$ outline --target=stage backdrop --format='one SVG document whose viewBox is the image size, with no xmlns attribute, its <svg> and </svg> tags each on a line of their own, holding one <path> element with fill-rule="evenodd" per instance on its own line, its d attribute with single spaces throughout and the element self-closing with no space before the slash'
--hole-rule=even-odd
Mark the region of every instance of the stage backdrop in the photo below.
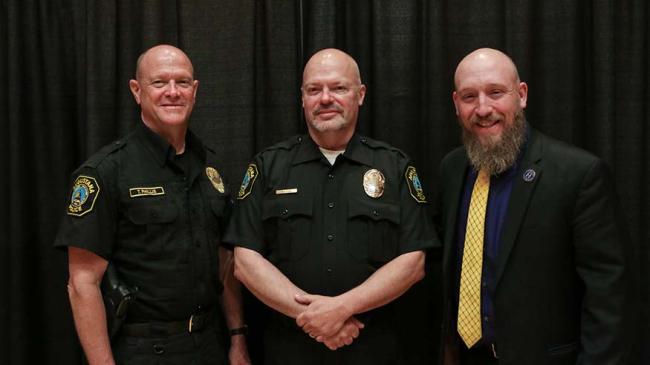
<svg viewBox="0 0 650 365">
<path fill-rule="evenodd" d="M 611 165 L 632 238 L 629 244 L 635 300 L 641 309 L 635 312 L 631 364 L 648 364 L 650 347 L 648 283 L 650 180 L 650 7 L 645 0 L 549 1 L 499 0 L 430 0 L 352 1 L 246 0 L 141 1 L 7 0 L 0 1 L 0 152 L 2 163 L 0 204 L 4 212 L 0 224 L 1 245 L 0 262 L 0 364 L 75 364 L 81 362 L 66 293 L 67 272 L 65 255 L 50 248 L 68 197 L 70 173 L 94 151 L 129 131 L 140 120 L 128 88 L 138 54 L 161 41 L 182 47 L 192 58 L 200 85 L 191 127 L 216 148 L 221 157 L 220 169 L 231 184 L 238 184 L 244 168 L 256 151 L 304 130 L 299 91 L 302 66 L 312 52 L 325 47 L 340 47 L 357 59 L 368 91 L 359 126 L 360 132 L 400 147 L 414 158 L 427 191 L 433 191 L 438 163 L 446 153 L 459 144 L 459 132 L 451 100 L 453 70 L 462 56 L 477 47 L 497 47 L 511 55 L 530 89 L 527 116 L 532 125 L 550 135 L 575 144 L 603 157 Z M 410 338 L 419 337 L 413 348 L 430 347 L 437 331 L 435 313 L 420 321 L 421 312 L 435 311 L 438 291 L 434 276 L 408 295 L 414 309 L 403 320 L 419 323 Z"/>
</svg>

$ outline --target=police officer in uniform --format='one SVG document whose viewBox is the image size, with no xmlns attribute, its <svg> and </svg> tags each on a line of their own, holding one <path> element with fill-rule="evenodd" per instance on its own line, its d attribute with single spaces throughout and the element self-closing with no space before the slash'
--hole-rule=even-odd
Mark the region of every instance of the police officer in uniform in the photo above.
<svg viewBox="0 0 650 365">
<path fill-rule="evenodd" d="M 142 53 L 137 63 L 136 79 L 130 81 L 130 88 L 141 109 L 142 122 L 126 137 L 100 150 L 73 173 L 71 198 L 54 246 L 67 247 L 69 258 L 69 295 L 76 327 L 83 349 L 90 364 L 202 364 L 249 363 L 244 336 L 239 283 L 233 277 L 232 252 L 221 247 L 220 238 L 232 206 L 226 186 L 217 169 L 215 153 L 188 130 L 189 117 L 194 106 L 198 83 L 194 78 L 191 61 L 180 49 L 167 45 L 159 45 Z M 134 301 L 130 303 L 124 325 L 113 340 L 109 341 L 100 285 L 109 261 L 123 281 L 137 290 Z M 229 351 L 224 333 L 226 324 L 233 332 Z"/>
<path fill-rule="evenodd" d="M 265 364 L 398 364 L 401 358 L 395 321 L 399 320 L 390 304 L 424 276 L 424 251 L 435 243 L 424 209 L 426 201 L 416 170 L 403 152 L 386 144 L 355 134 L 359 106 L 363 104 L 366 88 L 361 82 L 357 64 L 349 55 L 337 49 L 325 49 L 315 54 L 306 65 L 303 74 L 302 99 L 309 135 L 290 139 L 262 151 L 248 167 L 238 194 L 236 208 L 224 241 L 235 245 L 235 274 L 260 300 L 273 309 L 264 337 Z"/>
</svg>

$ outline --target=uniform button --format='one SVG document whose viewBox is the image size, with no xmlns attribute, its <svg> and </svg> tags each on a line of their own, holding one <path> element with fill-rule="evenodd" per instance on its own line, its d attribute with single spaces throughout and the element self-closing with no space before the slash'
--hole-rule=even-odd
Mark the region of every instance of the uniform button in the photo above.
<svg viewBox="0 0 650 365">
<path fill-rule="evenodd" d="M 328 208 L 334 208 L 335 204 L 334 202 L 329 202 L 328 204 Z"/>
<path fill-rule="evenodd" d="M 487 288 L 487 283 L 486 282 L 482 282 L 482 286 L 483 288 Z"/>
<path fill-rule="evenodd" d="M 366 138 L 362 138 L 361 141 L 361 142 L 365 144 L 367 141 L 367 139 Z"/>
<path fill-rule="evenodd" d="M 488 322 L 489 317 L 488 316 L 484 316 L 484 321 L 487 322 Z"/>
<path fill-rule="evenodd" d="M 374 211 L 372 212 L 373 216 L 378 216 L 379 214 L 376 210 L 372 210 Z"/>
<path fill-rule="evenodd" d="M 284 209 L 283 211 L 282 209 L 281 215 L 287 215 L 288 213 L 288 209 Z"/>
<path fill-rule="evenodd" d="M 161 344 L 155 344 L 154 343 L 153 348 L 154 353 L 159 354 L 159 355 L 164 353 L 164 346 Z"/>
<path fill-rule="evenodd" d="M 327 270 L 325 270 L 329 273 L 332 273 L 333 271 L 333 269 L 331 268 L 327 268 Z"/>
<path fill-rule="evenodd" d="M 335 178 L 334 177 L 334 175 L 332 174 L 328 174 L 328 178 L 331 179 Z"/>
<path fill-rule="evenodd" d="M 334 235 L 333 234 L 329 234 L 327 237 L 328 242 L 329 241 L 332 241 L 334 239 Z"/>
<path fill-rule="evenodd" d="M 299 143 L 300 142 L 302 141 L 302 137 L 298 137 L 297 139 Z"/>
</svg>

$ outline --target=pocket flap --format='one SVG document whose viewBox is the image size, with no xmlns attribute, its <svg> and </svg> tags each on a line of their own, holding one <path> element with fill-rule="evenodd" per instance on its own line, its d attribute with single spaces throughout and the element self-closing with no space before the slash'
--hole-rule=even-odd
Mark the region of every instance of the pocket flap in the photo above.
<svg viewBox="0 0 650 365">
<path fill-rule="evenodd" d="M 387 220 L 398 225 L 400 222 L 400 209 L 399 205 L 395 204 L 373 201 L 362 199 L 350 200 L 348 213 L 350 218 L 360 216 L 368 217 L 375 221 L 382 220 Z"/>
<path fill-rule="evenodd" d="M 152 204 L 142 205 L 138 204 L 128 209 L 127 215 L 132 222 L 139 225 L 150 224 L 168 223 L 174 221 L 178 215 L 178 210 L 173 204 Z"/>
<path fill-rule="evenodd" d="M 264 220 L 271 218 L 277 218 L 286 219 L 293 216 L 312 216 L 312 200 L 309 198 L 300 199 L 296 196 L 280 196 L 263 200 L 262 219 Z"/>
</svg>

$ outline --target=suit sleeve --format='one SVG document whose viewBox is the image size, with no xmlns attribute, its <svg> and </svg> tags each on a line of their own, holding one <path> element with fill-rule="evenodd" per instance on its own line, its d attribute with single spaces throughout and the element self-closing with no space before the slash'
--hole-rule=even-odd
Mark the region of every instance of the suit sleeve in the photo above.
<svg viewBox="0 0 650 365">
<path fill-rule="evenodd" d="M 602 161 L 598 160 L 590 168 L 584 176 L 578 195 L 572 222 L 576 256 L 576 269 L 585 286 L 585 293 L 582 304 L 581 315 L 581 350 L 577 364 L 624 364 L 626 355 L 625 324 L 626 303 L 625 250 L 628 239 L 618 210 L 614 191 L 607 168 Z"/>
</svg>

